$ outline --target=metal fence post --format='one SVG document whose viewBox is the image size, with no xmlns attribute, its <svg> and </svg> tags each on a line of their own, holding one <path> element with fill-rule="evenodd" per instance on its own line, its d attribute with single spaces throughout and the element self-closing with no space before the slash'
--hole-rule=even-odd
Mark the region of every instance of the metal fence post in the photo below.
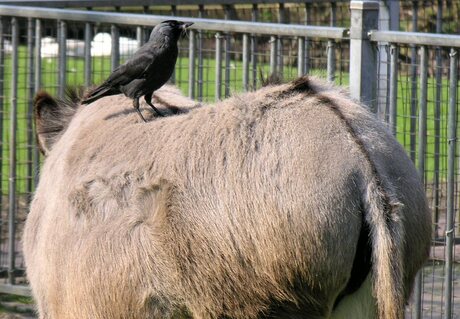
<svg viewBox="0 0 460 319">
<path fill-rule="evenodd" d="M 203 71 L 204 65 L 203 48 L 204 50 L 203 39 L 203 34 L 202 30 L 198 30 L 197 34 L 198 60 L 198 70 L 197 74 L 198 80 L 198 88 L 197 97 L 199 101 L 203 101 L 203 94 L 204 76 Z M 198 16 L 200 19 L 205 17 L 204 5 L 199 4 L 199 14 Z"/>
<path fill-rule="evenodd" d="M 276 56 L 277 50 L 277 40 L 275 36 L 271 36 L 270 39 L 269 44 L 270 42 L 270 76 L 275 76 L 275 74 L 277 71 L 277 66 L 276 62 L 277 62 Z"/>
<path fill-rule="evenodd" d="M 67 25 L 65 21 L 59 21 L 58 24 L 59 28 L 58 33 L 58 73 L 58 95 L 61 99 L 64 95 L 66 84 L 66 75 L 67 57 L 66 53 L 67 49 Z"/>
<path fill-rule="evenodd" d="M 224 36 L 225 38 L 225 58 L 224 87 L 224 91 L 225 97 L 231 96 L 230 95 L 230 83 L 231 73 L 230 75 L 231 69 L 231 38 L 230 33 L 226 32 Z M 232 6 L 230 5 L 224 5 L 224 10 L 225 20 L 229 20 L 230 18 L 231 10 Z"/>
<path fill-rule="evenodd" d="M 297 59 L 298 59 L 297 63 L 297 67 L 298 71 L 297 74 L 299 77 L 305 74 L 305 37 L 299 37 L 298 40 L 298 55 Z"/>
<path fill-rule="evenodd" d="M 250 57 L 249 48 L 249 35 L 245 33 L 243 36 L 242 60 L 243 68 L 243 89 L 246 91 L 250 90 L 249 89 L 249 61 Z"/>
<path fill-rule="evenodd" d="M 258 37 L 253 34 L 251 34 L 251 56 L 252 78 L 252 89 L 255 90 L 257 86 L 257 53 Z M 257 4 L 253 4 L 252 6 L 251 17 L 251 21 L 255 23 L 258 19 L 258 8 Z"/>
<path fill-rule="evenodd" d="M 195 97 L 195 55 L 196 45 L 195 40 L 196 42 L 195 31 L 190 29 L 189 34 L 189 87 L 188 94 L 189 98 L 194 99 Z"/>
<path fill-rule="evenodd" d="M 19 77 L 18 70 L 19 24 L 16 18 L 12 18 L 11 20 L 12 36 L 12 45 L 11 68 L 12 72 L 11 85 L 11 97 L 10 101 L 11 105 L 10 114 L 9 165 L 9 194 L 8 227 L 9 231 L 8 236 L 8 284 L 15 284 L 15 250 L 16 244 L 15 237 L 16 229 L 15 225 L 16 217 L 16 182 L 17 136 L 17 131 L 18 81 Z"/>
<path fill-rule="evenodd" d="M 215 36 L 216 45 L 215 54 L 216 67 L 215 72 L 216 72 L 215 77 L 215 99 L 216 101 L 221 99 L 221 95 L 222 75 L 222 42 L 221 38 L 223 37 L 221 35 L 218 31 Z"/>
<path fill-rule="evenodd" d="M 392 43 L 390 46 L 390 79 L 389 102 L 389 126 L 392 133 L 396 136 L 397 130 L 397 89 L 398 67 L 398 55 L 399 49 L 397 45 Z"/>
<path fill-rule="evenodd" d="M 112 71 L 119 66 L 120 62 L 120 55 L 119 34 L 119 30 L 118 26 L 112 24 L 111 29 L 111 69 Z"/>
<path fill-rule="evenodd" d="M 0 154 L 3 154 L 4 144 L 5 146 L 4 135 L 4 113 L 5 95 L 4 91 L 5 67 L 4 63 L 5 59 L 4 45 L 5 35 L 5 17 L 0 17 Z M 0 176 L 2 177 L 0 181 L 0 235 L 2 232 L 4 223 L 3 212 L 4 203 L 3 198 L 4 191 L 2 179 L 3 180 L 4 169 L 3 171 L 4 160 L 3 156 L 0 156 Z M 2 243 L 1 237 L 0 239 L 0 243 Z"/>
<path fill-rule="evenodd" d="M 34 89 L 36 93 L 41 87 L 42 68 L 41 59 L 41 50 L 42 28 L 42 22 L 40 19 L 36 19 L 35 24 L 35 61 L 34 65 L 35 69 L 34 74 Z M 40 166 L 40 153 L 37 145 L 34 149 L 33 164 L 36 170 L 34 178 L 34 184 L 36 188 L 38 182 Z M 1 79 L 4 76 L 0 75 Z"/>
<path fill-rule="evenodd" d="M 423 46 L 420 49 L 420 69 L 419 73 L 420 81 L 420 90 L 418 122 L 419 123 L 418 132 L 418 170 L 422 183 L 425 183 L 425 176 L 427 137 L 427 106 L 428 98 L 427 89 L 428 85 L 427 81 L 428 77 L 428 56 L 427 47 Z M 415 318 L 418 319 L 422 318 L 422 300 L 423 270 L 420 270 L 417 275 L 415 283 L 414 295 L 415 311 Z"/>
<path fill-rule="evenodd" d="M 416 132 L 416 124 L 417 102 L 417 50 L 415 45 L 412 45 L 410 49 L 411 59 L 411 68 L 410 72 L 411 86 L 411 92 L 410 133 L 410 154 L 411 160 L 415 162 L 416 153 L 415 149 L 416 143 Z M 418 1 L 412 1 L 412 32 L 417 32 L 418 16 Z"/>
<path fill-rule="evenodd" d="M 84 72 L 85 86 L 89 87 L 92 83 L 92 60 L 91 53 L 92 31 L 92 27 L 91 23 L 87 22 L 86 24 L 85 22 L 85 30 L 84 39 L 85 43 L 84 48 L 84 58 L 85 62 L 84 67 Z"/>
<path fill-rule="evenodd" d="M 442 191 L 441 184 L 442 182 L 440 174 L 440 156 L 439 156 L 441 148 L 441 111 L 442 89 L 443 73 L 442 75 L 443 64 L 442 51 L 440 47 L 435 47 L 435 95 L 434 120 L 433 118 L 434 126 L 434 168 L 434 176 L 433 180 L 434 186 L 434 203 L 433 203 L 435 219 L 435 223 L 438 224 L 439 218 L 442 211 L 441 207 L 442 197 Z M 436 33 L 442 33 L 442 19 L 443 1 L 441 0 L 437 0 Z"/>
<path fill-rule="evenodd" d="M 373 29 L 377 29 L 378 21 L 378 17 L 379 3 L 372 1 L 351 1 L 350 5 L 351 13 L 350 44 L 350 92 L 352 97 L 364 103 L 374 112 L 376 112 L 375 102 L 376 96 L 377 62 L 376 47 L 369 41 L 368 32 Z"/>
<path fill-rule="evenodd" d="M 336 65 L 336 54 L 335 49 L 336 45 L 334 40 L 330 39 L 329 39 L 327 43 L 327 80 L 332 83 L 334 83 L 335 79 Z M 337 7 L 335 2 L 331 2 L 331 10 L 330 25 L 331 27 L 335 27 L 337 23 Z"/>
<path fill-rule="evenodd" d="M 309 73 L 310 63 L 310 56 L 309 51 L 311 44 L 311 40 L 307 37 L 305 40 L 305 48 L 304 69 L 304 73 L 307 74 Z M 305 25 L 313 25 L 312 16 L 312 7 L 311 3 L 306 2 L 308 3 L 305 3 L 305 13 L 304 11 L 305 17 Z"/>
<path fill-rule="evenodd" d="M 276 50 L 277 50 L 276 54 L 277 76 L 280 80 L 283 78 L 284 68 L 284 63 L 283 50 L 284 46 L 283 44 L 283 40 L 281 36 L 277 36 L 276 39 L 277 43 L 276 44 Z M 278 16 L 278 23 L 286 23 L 286 9 L 284 3 L 279 3 Z"/>
<path fill-rule="evenodd" d="M 35 145 L 35 141 L 33 127 L 33 110 L 34 88 L 34 37 L 33 39 L 34 31 L 34 21 L 32 18 L 28 18 L 27 27 L 27 66 L 28 66 L 27 83 L 28 98 L 27 105 L 27 191 L 28 203 L 30 203 L 34 186 L 34 182 L 33 151 Z"/>
<path fill-rule="evenodd" d="M 455 190 L 455 172 L 457 133 L 456 134 L 457 108 L 458 54 L 457 49 L 452 48 L 450 52 L 450 81 L 449 98 L 448 121 L 448 154 L 447 159 L 448 163 L 447 172 L 447 205 L 446 228 L 445 234 L 446 240 L 446 254 L 444 286 L 444 319 L 452 319 L 452 313 L 453 263 L 454 261 L 453 248 L 455 237 L 454 231 L 455 201 L 456 197 Z"/>
</svg>

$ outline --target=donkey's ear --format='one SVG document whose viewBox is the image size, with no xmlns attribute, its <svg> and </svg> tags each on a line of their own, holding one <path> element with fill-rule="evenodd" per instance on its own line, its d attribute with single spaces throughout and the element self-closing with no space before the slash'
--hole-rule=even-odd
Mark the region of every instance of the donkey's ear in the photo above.
<svg viewBox="0 0 460 319">
<path fill-rule="evenodd" d="M 35 127 L 37 142 L 37 144 L 41 152 L 46 156 L 48 155 L 53 145 L 60 137 L 66 129 L 71 119 L 76 111 L 77 105 L 75 97 L 69 95 L 70 99 L 67 101 L 57 101 L 47 93 L 45 91 L 41 91 L 36 94 L 34 101 L 34 109 Z"/>
</svg>

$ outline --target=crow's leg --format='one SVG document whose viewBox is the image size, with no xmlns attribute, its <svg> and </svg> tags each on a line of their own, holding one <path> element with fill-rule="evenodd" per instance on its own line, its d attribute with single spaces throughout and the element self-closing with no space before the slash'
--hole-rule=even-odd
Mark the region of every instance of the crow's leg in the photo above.
<svg viewBox="0 0 460 319">
<path fill-rule="evenodd" d="M 160 116 L 164 116 L 164 114 L 157 109 L 153 104 L 151 101 L 153 93 L 154 92 L 152 92 L 145 95 L 144 98 L 147 104 Z"/>
<path fill-rule="evenodd" d="M 135 109 L 141 118 L 144 122 L 147 122 L 143 116 L 139 108 L 139 98 L 134 98 L 133 101 L 133 105 Z"/>
</svg>

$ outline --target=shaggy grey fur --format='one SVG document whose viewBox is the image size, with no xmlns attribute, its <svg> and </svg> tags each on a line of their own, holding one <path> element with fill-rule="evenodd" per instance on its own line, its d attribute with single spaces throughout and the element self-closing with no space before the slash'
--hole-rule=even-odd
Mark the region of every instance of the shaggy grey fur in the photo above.
<svg viewBox="0 0 460 319">
<path fill-rule="evenodd" d="M 185 107 L 186 113 L 162 118 L 140 125 L 134 114 L 124 111 L 124 96 L 106 97 L 87 107 L 77 107 L 73 117 L 58 138 L 42 140 L 49 151 L 24 232 L 24 251 L 28 276 L 42 319 L 70 318 L 227 318 L 242 319 L 281 318 L 338 318 L 338 311 L 358 300 L 341 318 L 401 319 L 416 273 L 427 259 L 430 241 L 430 218 L 423 187 L 412 163 L 403 149 L 381 123 L 363 107 L 349 99 L 347 95 L 316 80 L 303 78 L 292 83 L 263 88 L 255 92 L 238 95 L 217 104 L 194 108 L 192 101 Z M 162 88 L 156 92 L 162 101 Z M 42 124 L 45 132 L 47 123 L 44 118 Z"/>
</svg>

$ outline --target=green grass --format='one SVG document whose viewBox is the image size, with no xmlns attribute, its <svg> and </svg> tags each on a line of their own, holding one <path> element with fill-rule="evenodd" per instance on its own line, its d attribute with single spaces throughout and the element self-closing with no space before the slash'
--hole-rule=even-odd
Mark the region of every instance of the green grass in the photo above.
<svg viewBox="0 0 460 319">
<path fill-rule="evenodd" d="M 17 147 L 17 190 L 22 193 L 27 192 L 28 176 L 28 152 L 31 148 L 27 138 L 33 133 L 30 121 L 26 115 L 32 98 L 28 93 L 27 75 L 29 71 L 27 65 L 27 54 L 25 46 L 20 46 L 19 51 L 18 106 Z M 5 61 L 5 75 L 4 84 L 5 88 L 2 136 L 2 181 L 1 185 L 3 194 L 8 192 L 9 156 L 9 129 L 10 123 L 9 119 L 11 82 L 11 56 L 6 56 Z M 410 107 L 407 98 L 409 91 L 409 80 L 407 76 L 399 76 L 398 89 L 398 105 L 397 138 L 409 151 L 410 147 L 409 138 L 410 124 Z M 434 80 L 430 78 L 428 95 L 429 105 L 428 111 L 427 134 L 428 138 L 426 170 L 428 180 L 433 179 L 434 163 L 434 102 Z M 441 177 L 445 174 L 446 166 L 447 140 L 446 136 L 448 83 L 447 79 L 443 79 L 442 87 L 441 120 L 441 129 L 439 137 L 441 146 L 440 153 L 441 157 L 440 166 Z M 209 55 L 205 52 L 203 62 L 203 101 L 215 101 L 215 62 L 213 53 Z M 42 88 L 53 94 L 57 94 L 58 66 L 56 58 L 43 58 L 42 63 Z M 84 59 L 67 57 L 67 84 L 71 86 L 82 85 L 84 81 Z M 92 61 L 93 73 L 93 83 L 101 83 L 110 73 L 110 57 L 94 57 Z M 184 93 L 188 95 L 189 61 L 187 57 L 181 57 L 176 66 L 176 84 Z M 242 91 L 242 62 L 238 60 L 230 63 L 230 84 L 229 89 L 231 93 Z M 284 80 L 296 78 L 297 71 L 296 67 L 287 65 L 284 68 Z M 347 73 L 337 74 L 336 83 L 347 86 L 349 78 Z M 269 63 L 259 63 L 258 67 L 267 75 L 269 71 Z M 321 77 L 327 76 L 325 70 L 311 70 L 311 74 Z M 223 83 L 225 70 L 222 70 Z M 224 97 L 224 88 L 222 87 L 222 97 Z M 198 79 L 197 72 L 194 77 Z M 198 98 L 198 93 L 194 96 Z M 416 159 L 419 154 L 415 154 Z"/>
</svg>

